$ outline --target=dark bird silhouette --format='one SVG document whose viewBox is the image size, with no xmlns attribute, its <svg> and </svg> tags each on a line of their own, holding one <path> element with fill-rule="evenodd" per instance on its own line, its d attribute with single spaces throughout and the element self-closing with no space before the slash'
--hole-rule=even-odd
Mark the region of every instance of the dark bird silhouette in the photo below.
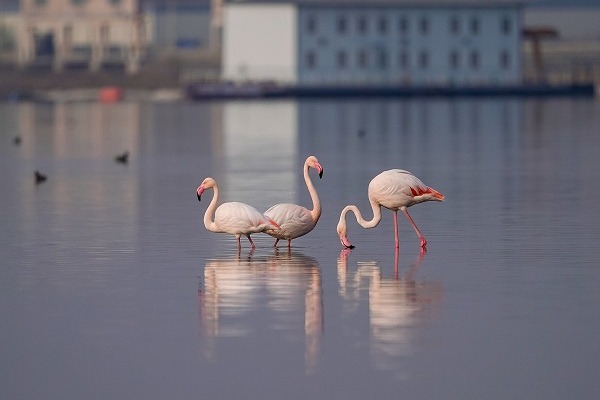
<svg viewBox="0 0 600 400">
<path fill-rule="evenodd" d="M 37 170 L 34 173 L 35 178 L 35 182 L 36 184 L 40 184 L 46 181 L 48 177 Z"/>
<path fill-rule="evenodd" d="M 15 145 L 20 145 L 22 140 L 22 138 L 18 135 L 14 137 L 14 141 L 13 139 Z"/>
<path fill-rule="evenodd" d="M 130 152 L 126 151 L 125 152 L 115 157 L 115 161 L 122 164 L 127 164 L 128 162 L 129 153 Z"/>
</svg>

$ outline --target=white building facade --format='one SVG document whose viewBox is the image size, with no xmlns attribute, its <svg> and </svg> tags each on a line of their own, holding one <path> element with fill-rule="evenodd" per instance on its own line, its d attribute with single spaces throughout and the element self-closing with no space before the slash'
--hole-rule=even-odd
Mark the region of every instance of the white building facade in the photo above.
<svg viewBox="0 0 600 400">
<path fill-rule="evenodd" d="M 23 67 L 39 63 L 50 64 L 54 70 L 61 70 L 71 65 L 80 65 L 93 70 L 98 70 L 105 66 L 120 65 L 132 72 L 137 71 L 142 56 L 148 45 L 146 25 L 139 9 L 139 0 L 20 0 L 20 12 L 21 24 L 17 34 L 19 46 L 18 63 Z"/>
<path fill-rule="evenodd" d="M 291 2 L 261 2 L 225 3 L 224 15 L 222 74 L 225 80 L 270 80 L 303 85 L 360 85 L 365 84 L 434 85 L 507 84 L 521 81 L 521 3 L 507 0 L 429 0 L 419 1 L 395 0 L 364 2 L 356 0 L 299 0 Z"/>
</svg>

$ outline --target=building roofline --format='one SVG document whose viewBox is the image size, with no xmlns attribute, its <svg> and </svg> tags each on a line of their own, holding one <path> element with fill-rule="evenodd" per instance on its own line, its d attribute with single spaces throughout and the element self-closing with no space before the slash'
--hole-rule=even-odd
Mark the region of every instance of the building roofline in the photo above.
<svg viewBox="0 0 600 400">
<path fill-rule="evenodd" d="M 536 0 L 373 0 L 369 1 L 361 0 L 224 0 L 224 4 L 293 4 L 303 6 L 328 7 L 334 6 L 347 7 L 387 7 L 398 6 L 419 8 L 440 7 L 463 7 L 468 6 L 476 8 L 490 8 L 495 7 L 518 6 L 522 7 Z"/>
</svg>

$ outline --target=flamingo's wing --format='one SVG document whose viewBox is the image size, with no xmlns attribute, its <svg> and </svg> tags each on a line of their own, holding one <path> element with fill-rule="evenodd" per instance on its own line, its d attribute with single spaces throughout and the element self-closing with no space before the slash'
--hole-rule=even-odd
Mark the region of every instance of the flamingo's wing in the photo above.
<svg viewBox="0 0 600 400">
<path fill-rule="evenodd" d="M 227 233 L 238 234 L 247 234 L 251 233 L 262 232 L 275 226 L 268 218 L 253 207 L 247 204 L 238 202 L 225 203 L 218 207 L 215 213 L 215 221 L 219 230 Z"/>
<path fill-rule="evenodd" d="M 272 219 L 280 226 L 280 230 L 274 230 L 266 232 L 272 235 L 284 239 L 292 239 L 303 235 L 311 231 L 314 227 L 316 223 L 313 219 L 309 210 L 304 207 L 294 204 L 282 203 L 269 208 L 265 213 L 265 215 Z"/>
</svg>

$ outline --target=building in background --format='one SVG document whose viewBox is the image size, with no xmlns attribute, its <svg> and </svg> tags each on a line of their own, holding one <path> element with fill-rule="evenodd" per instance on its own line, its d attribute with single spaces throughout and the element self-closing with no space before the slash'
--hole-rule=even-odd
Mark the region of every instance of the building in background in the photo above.
<svg viewBox="0 0 600 400">
<path fill-rule="evenodd" d="M 524 60 L 524 75 L 527 80 L 538 80 L 556 82 L 592 82 L 600 83 L 600 2 L 593 0 L 547 0 L 542 2 L 532 3 L 524 11 L 524 25 L 530 30 L 553 35 L 541 35 L 536 47 L 532 40 L 526 40 L 523 48 Z"/>
<path fill-rule="evenodd" d="M 14 1 L 12 2 L 0 0 L 0 68 L 10 68 L 16 58 L 17 44 L 16 32 L 17 32 L 20 19 L 18 13 L 18 3 Z"/>
<path fill-rule="evenodd" d="M 17 33 L 18 49 L 18 62 L 21 67 L 36 66 L 50 66 L 56 71 L 71 68 L 86 68 L 93 70 L 116 67 L 135 72 L 139 67 L 148 45 L 147 34 L 138 0 L 20 0 L 20 10 L 21 24 Z"/>
<path fill-rule="evenodd" d="M 417 2 L 410 0 L 384 0 L 368 2 L 355 0 L 298 0 L 280 1 L 250 0 L 246 1 L 226 1 L 224 5 L 223 25 L 222 74 L 224 79 L 233 81 L 264 80 L 303 85 L 342 85 L 385 84 L 430 85 L 511 84 L 521 80 L 521 60 L 522 2 L 511 0 L 426 0 Z"/>
<path fill-rule="evenodd" d="M 149 16 L 149 22 L 153 27 L 152 46 L 159 52 L 167 52 L 193 50 L 208 48 L 210 44 L 210 36 L 211 0 L 153 0 L 144 2 L 143 11 Z"/>
</svg>

